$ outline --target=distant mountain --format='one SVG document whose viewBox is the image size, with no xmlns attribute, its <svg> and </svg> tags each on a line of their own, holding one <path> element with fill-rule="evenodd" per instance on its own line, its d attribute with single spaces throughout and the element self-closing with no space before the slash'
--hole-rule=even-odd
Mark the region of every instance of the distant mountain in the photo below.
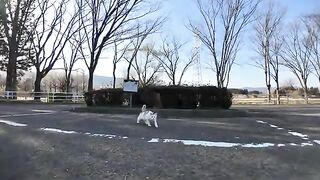
<svg viewBox="0 0 320 180">
<path fill-rule="evenodd" d="M 267 87 L 244 87 L 241 89 L 247 89 L 249 91 L 258 91 L 264 93 L 262 94 L 266 94 L 268 92 Z M 274 91 L 276 89 L 273 87 L 271 87 L 271 91 Z"/>
</svg>

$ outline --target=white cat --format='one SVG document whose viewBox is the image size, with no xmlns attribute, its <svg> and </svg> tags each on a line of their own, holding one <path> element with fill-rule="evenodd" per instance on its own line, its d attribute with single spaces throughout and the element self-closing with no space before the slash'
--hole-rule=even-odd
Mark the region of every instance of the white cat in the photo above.
<svg viewBox="0 0 320 180">
<path fill-rule="evenodd" d="M 157 113 L 155 113 L 151 111 L 147 111 L 146 109 L 146 105 L 143 105 L 141 109 L 141 112 L 137 118 L 137 123 L 140 123 L 140 121 L 144 121 L 144 123 L 150 127 L 151 127 L 151 126 L 150 122 L 154 122 L 153 123 L 156 128 L 158 128 L 157 119 Z"/>
</svg>

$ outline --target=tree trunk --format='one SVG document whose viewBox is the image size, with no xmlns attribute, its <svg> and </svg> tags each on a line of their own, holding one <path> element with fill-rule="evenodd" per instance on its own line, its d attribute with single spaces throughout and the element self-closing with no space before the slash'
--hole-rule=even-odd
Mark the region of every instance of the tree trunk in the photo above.
<svg viewBox="0 0 320 180">
<path fill-rule="evenodd" d="M 34 85 L 35 86 L 34 93 L 35 91 L 34 97 L 35 95 L 34 100 L 40 100 L 41 92 L 40 94 L 41 90 L 41 84 L 42 78 L 39 72 L 37 72 L 36 77 L 36 79 Z"/>
<path fill-rule="evenodd" d="M 304 94 L 305 104 L 308 104 L 308 89 L 307 82 L 304 82 L 304 88 L 303 88 L 304 90 Z"/>
<path fill-rule="evenodd" d="M 218 71 L 216 75 L 217 83 L 218 88 L 221 88 L 220 75 L 220 73 Z"/>
<path fill-rule="evenodd" d="M 69 93 L 71 89 L 71 83 L 70 85 L 71 80 L 69 79 L 72 77 L 68 77 L 66 81 L 66 92 Z"/>
<path fill-rule="evenodd" d="M 67 75 L 66 78 L 66 91 L 67 93 L 71 92 L 71 70 L 70 70 Z"/>
<path fill-rule="evenodd" d="M 304 93 L 305 104 L 308 104 L 308 93 L 306 89 L 305 88 Z"/>
<path fill-rule="evenodd" d="M 90 69 L 89 72 L 88 87 L 88 92 L 93 91 L 93 78 L 94 74 L 93 76 L 94 72 L 94 71 Z"/>
<path fill-rule="evenodd" d="M 127 75 L 126 79 L 129 80 L 130 78 L 130 72 L 132 64 L 132 61 L 130 61 L 127 69 Z"/>
<path fill-rule="evenodd" d="M 8 91 L 15 91 L 17 90 L 16 83 L 16 69 L 15 64 L 17 63 L 13 62 L 10 62 L 10 59 L 7 67 L 6 85 L 6 86 L 5 90 Z"/>
<path fill-rule="evenodd" d="M 173 86 L 177 85 L 176 84 L 175 80 L 175 76 L 173 76 L 172 83 Z"/>
<path fill-rule="evenodd" d="M 113 68 L 113 89 L 115 89 L 116 85 L 116 73 L 115 75 L 116 69 L 116 63 L 114 63 Z"/>
<path fill-rule="evenodd" d="M 280 88 L 279 83 L 280 82 L 276 81 L 277 90 L 276 88 L 277 103 L 278 105 L 281 104 L 279 90 L 280 92 Z"/>
<path fill-rule="evenodd" d="M 269 84 L 267 85 L 268 91 L 268 103 L 271 103 L 271 85 Z"/>
<path fill-rule="evenodd" d="M 37 77 L 36 78 L 35 83 L 35 87 L 34 91 L 37 92 L 41 92 L 41 78 Z"/>
<path fill-rule="evenodd" d="M 6 85 L 6 91 L 17 91 L 17 69 L 16 65 L 17 59 L 17 53 L 18 49 L 17 45 L 13 45 L 9 48 L 11 49 L 9 52 L 9 59 L 7 67 Z M 13 41 L 12 44 L 14 44 Z"/>
</svg>

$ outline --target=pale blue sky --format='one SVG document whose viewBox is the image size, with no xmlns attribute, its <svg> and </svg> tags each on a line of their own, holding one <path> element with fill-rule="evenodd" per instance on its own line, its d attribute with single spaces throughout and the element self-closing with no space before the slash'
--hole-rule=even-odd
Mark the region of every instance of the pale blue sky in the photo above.
<svg viewBox="0 0 320 180">
<path fill-rule="evenodd" d="M 194 39 L 192 34 L 186 27 L 189 21 L 189 19 L 195 21 L 199 20 L 200 17 L 194 0 L 163 0 L 163 14 L 167 16 L 168 20 L 163 28 L 161 36 L 164 37 L 174 37 L 183 42 L 188 42 L 183 53 L 187 57 L 190 53 L 190 48 L 192 47 Z M 252 37 L 252 31 L 248 29 L 243 39 L 244 39 L 241 49 L 237 57 L 237 65 L 233 66 L 229 87 L 235 87 L 239 88 L 244 87 L 264 87 L 264 75 L 262 71 L 251 65 L 252 63 L 252 59 L 255 55 L 253 51 L 253 45 L 249 38 Z M 287 9 L 287 11 L 285 23 L 288 24 L 295 21 L 299 16 L 318 11 L 316 10 L 320 8 L 320 0 L 273 0 L 278 4 Z M 202 75 L 203 83 L 209 83 L 216 85 L 214 74 L 213 72 L 207 69 L 208 57 L 204 46 L 202 46 L 201 60 L 202 64 Z M 111 67 L 111 65 L 101 65 L 108 62 L 102 62 L 97 68 L 96 74 L 99 75 L 110 76 L 112 71 L 111 69 L 106 70 L 106 67 Z M 288 79 L 296 79 L 287 69 L 283 68 L 280 75 L 280 83 L 284 83 Z M 186 76 L 185 80 L 191 83 L 194 73 L 192 67 Z M 320 86 L 316 79 L 312 77 L 309 82 L 309 85 L 314 86 Z M 119 76 L 123 72 L 118 72 Z M 295 85 L 299 85 L 297 80 Z M 264 0 L 267 2 L 271 0 Z"/>
<path fill-rule="evenodd" d="M 250 39 L 251 32 L 249 29 L 246 33 L 241 51 L 239 53 L 237 60 L 238 65 L 235 65 L 232 71 L 232 75 L 230 81 L 230 87 L 237 87 L 260 86 L 264 86 L 264 79 L 263 72 L 255 67 L 250 65 L 252 56 L 256 56 L 255 55 L 252 49 L 253 45 L 251 41 L 245 39 Z M 168 34 L 174 32 L 175 36 L 176 36 L 182 39 L 186 39 L 192 42 L 192 35 L 185 27 L 186 24 L 188 24 L 189 19 L 195 19 L 196 22 L 199 17 L 198 11 L 195 5 L 194 0 L 167 0 L 164 5 L 164 9 L 169 12 L 169 21 L 166 28 Z M 276 3 L 287 8 L 286 23 L 289 23 L 293 21 L 303 14 L 307 14 L 315 11 L 320 8 L 320 0 L 275 0 Z M 208 81 L 213 77 L 213 73 L 205 70 L 205 66 L 201 69 L 204 71 L 203 76 L 203 81 Z M 293 77 L 291 73 L 283 67 L 281 82 L 285 82 L 287 78 Z M 201 60 L 206 67 L 206 56 L 203 51 Z M 313 77 L 310 81 L 310 85 L 317 85 L 318 82 Z M 215 83 L 214 78 L 210 81 Z M 189 75 L 192 75 L 191 69 Z"/>
</svg>

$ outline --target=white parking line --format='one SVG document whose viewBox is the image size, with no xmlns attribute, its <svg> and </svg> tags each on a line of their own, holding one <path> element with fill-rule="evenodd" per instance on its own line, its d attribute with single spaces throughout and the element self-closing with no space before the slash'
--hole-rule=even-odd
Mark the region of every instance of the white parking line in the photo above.
<svg viewBox="0 0 320 180">
<path fill-rule="evenodd" d="M 271 124 L 264 121 L 259 121 L 259 120 L 255 122 L 262 124 L 266 124 L 270 126 L 272 128 L 274 128 L 278 130 L 286 130 L 288 134 L 292 135 L 293 136 L 299 137 L 303 140 L 309 140 L 309 136 L 308 135 L 297 132 L 291 131 L 293 130 L 288 130 L 280 127 L 276 125 Z M 310 142 L 306 143 L 306 144 L 310 144 L 308 143 Z"/>
<path fill-rule="evenodd" d="M 301 147 L 308 146 L 314 146 L 315 144 L 319 144 L 320 146 L 320 141 L 318 140 L 309 141 L 298 144 L 294 143 L 277 143 L 279 144 L 271 143 L 250 143 L 244 144 L 244 143 L 222 142 L 205 141 L 197 140 L 187 140 L 171 139 L 167 139 L 153 138 L 150 140 L 146 142 L 153 143 L 182 143 L 183 145 L 190 146 L 198 146 L 211 147 L 234 148 L 240 147 L 243 148 L 259 148 L 276 147 L 297 146 Z M 127 139 L 130 137 L 116 135 L 106 134 L 97 134 L 88 132 L 84 133 L 71 130 L 65 130 L 53 128 L 40 128 L 41 131 L 43 131 L 62 134 L 68 134 L 66 135 L 76 134 L 85 135 L 93 137 L 102 137 L 110 139 Z M 1 120 L 0 118 L 0 123 L 3 123 L 12 126 L 23 127 L 28 125 L 26 124 L 18 123 L 11 121 L 5 120 Z M 297 132 L 293 132 L 292 130 L 288 130 L 288 133 L 295 136 L 299 137 L 305 140 L 309 140 L 308 136 Z M 271 127 L 267 122 L 258 122 L 260 123 L 269 125 Z M 149 138 L 140 138 L 144 140 Z M 43 113 L 36 113 L 39 114 L 45 114 Z M 279 126 L 274 127 L 275 128 Z"/>
<path fill-rule="evenodd" d="M 36 112 L 49 113 L 54 113 L 57 111 L 49 110 L 43 110 L 35 109 L 31 111 Z"/>
<path fill-rule="evenodd" d="M 310 141 L 305 143 L 298 144 L 292 143 L 286 143 L 288 144 L 282 143 L 277 144 L 271 143 L 251 143 L 245 144 L 241 143 L 223 142 L 204 141 L 196 140 L 188 140 L 168 139 L 153 138 L 150 140 L 146 142 L 153 143 L 182 143 L 183 145 L 190 146 L 197 146 L 212 147 L 231 148 L 235 147 L 250 148 L 259 148 L 276 147 L 297 146 L 303 147 L 304 146 L 311 146 L 315 145 Z M 76 134 L 85 135 L 93 137 L 102 137 L 110 139 L 127 139 L 130 137 L 116 135 L 106 134 L 102 134 L 88 133 L 90 132 L 83 133 L 75 131 L 69 130 L 64 130 L 52 128 L 42 128 L 39 130 L 50 132 L 69 135 L 74 134 Z M 149 138 L 140 138 L 144 140 Z"/>
<path fill-rule="evenodd" d="M 26 124 L 18 123 L 12 121 L 2 120 L 0 118 L 0 123 L 2 123 L 12 126 L 21 127 L 23 127 L 28 126 Z"/>
<path fill-rule="evenodd" d="M 46 131 L 59 133 L 70 134 L 80 134 L 78 132 L 72 131 L 68 131 L 52 128 L 42 128 L 39 130 Z"/>
<path fill-rule="evenodd" d="M 299 137 L 303 139 L 308 138 L 308 135 L 302 134 L 303 133 L 294 132 L 290 130 L 289 129 L 288 133 L 294 136 L 295 136 Z"/>
<path fill-rule="evenodd" d="M 65 134 L 78 134 L 85 135 L 93 137 L 102 137 L 110 139 L 116 138 L 121 139 L 126 139 L 129 137 L 124 136 L 122 136 L 124 137 L 115 135 L 107 134 L 101 134 L 91 133 L 87 132 L 85 133 L 69 130 L 65 130 L 53 128 L 40 128 L 41 131 L 45 131 L 54 133 Z"/>
<path fill-rule="evenodd" d="M 314 140 L 312 141 L 320 145 L 320 140 Z"/>
<path fill-rule="evenodd" d="M 304 147 L 305 146 L 312 146 L 314 145 L 310 142 L 298 144 L 293 143 L 287 144 L 279 143 L 281 144 L 267 143 L 254 143 L 244 144 L 240 143 L 224 142 L 201 141 L 193 140 L 187 140 L 169 139 L 165 139 L 153 138 L 147 142 L 152 143 L 182 143 L 183 145 L 190 146 L 197 146 L 212 147 L 231 148 L 237 147 L 248 148 L 258 148 L 277 147 L 296 146 Z"/>
<path fill-rule="evenodd" d="M 290 114 L 294 115 L 307 116 L 320 116 L 320 113 L 292 113 Z"/>
<path fill-rule="evenodd" d="M 35 113 L 21 114 L 15 114 L 1 115 L 0 118 L 13 117 L 17 117 L 30 116 L 45 115 L 50 115 L 55 113 L 52 112 L 48 113 L 50 112 L 46 113 Z"/>
</svg>

